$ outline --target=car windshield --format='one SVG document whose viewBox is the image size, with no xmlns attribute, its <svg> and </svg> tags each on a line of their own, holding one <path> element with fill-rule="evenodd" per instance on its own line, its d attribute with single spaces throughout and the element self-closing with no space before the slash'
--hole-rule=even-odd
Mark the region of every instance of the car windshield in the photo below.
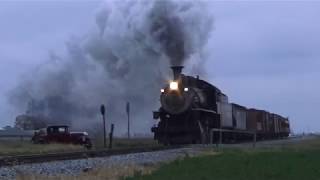
<svg viewBox="0 0 320 180">
<path fill-rule="evenodd" d="M 66 128 L 60 127 L 59 129 L 58 127 L 58 132 L 61 133 L 62 133 L 66 132 Z"/>
<path fill-rule="evenodd" d="M 63 133 L 67 132 L 67 127 L 52 127 L 48 128 L 48 133 Z"/>
</svg>

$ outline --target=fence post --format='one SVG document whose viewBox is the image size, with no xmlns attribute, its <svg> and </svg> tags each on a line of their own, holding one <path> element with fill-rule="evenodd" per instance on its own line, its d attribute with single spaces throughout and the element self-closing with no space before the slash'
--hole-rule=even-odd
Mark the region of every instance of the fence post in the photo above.
<svg viewBox="0 0 320 180">
<path fill-rule="evenodd" d="M 217 138 L 216 144 L 216 148 L 220 147 L 219 146 L 219 142 Z M 215 131 L 216 131 L 216 130 L 215 129 Z"/>
<path fill-rule="evenodd" d="M 220 129 L 219 132 L 220 130 L 219 143 L 221 147 L 222 141 L 222 137 L 223 135 L 221 127 Z"/>
<path fill-rule="evenodd" d="M 210 144 L 213 144 L 213 130 L 211 128 L 210 133 Z"/>
<path fill-rule="evenodd" d="M 109 134 L 109 149 L 112 149 L 113 135 L 114 128 L 114 124 L 111 124 L 111 130 Z"/>
<path fill-rule="evenodd" d="M 253 148 L 255 148 L 256 144 L 256 132 L 254 132 L 253 135 Z"/>
</svg>

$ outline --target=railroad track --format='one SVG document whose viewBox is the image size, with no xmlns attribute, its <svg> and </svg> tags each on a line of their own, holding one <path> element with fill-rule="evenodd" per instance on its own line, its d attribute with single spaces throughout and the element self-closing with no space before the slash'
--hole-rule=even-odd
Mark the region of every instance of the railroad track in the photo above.
<svg viewBox="0 0 320 180">
<path fill-rule="evenodd" d="M 96 150 L 78 151 L 70 152 L 56 153 L 40 154 L 24 155 L 10 156 L 0 157 L 0 167 L 11 166 L 25 164 L 38 163 L 54 161 L 67 160 L 83 159 L 97 157 L 106 157 L 114 155 L 119 155 L 135 153 L 148 152 L 173 149 L 183 147 L 181 146 L 168 146 L 164 147 L 162 146 L 160 147 L 141 147 L 137 148 L 115 149 L 108 149 Z"/>
</svg>

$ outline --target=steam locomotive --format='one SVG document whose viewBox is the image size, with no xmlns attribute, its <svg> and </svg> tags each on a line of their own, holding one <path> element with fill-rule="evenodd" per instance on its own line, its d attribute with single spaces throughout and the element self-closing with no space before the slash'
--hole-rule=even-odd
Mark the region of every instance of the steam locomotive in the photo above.
<svg viewBox="0 0 320 180">
<path fill-rule="evenodd" d="M 162 89 L 160 97 L 161 106 L 158 111 L 153 111 L 153 118 L 160 121 L 151 130 L 154 134 L 154 139 L 163 144 L 178 144 L 201 143 L 208 143 L 220 140 L 224 142 L 235 142 L 248 140 L 254 134 L 257 139 L 271 139 L 288 137 L 290 132 L 289 120 L 279 115 L 262 110 L 254 109 L 249 109 L 243 106 L 233 103 L 229 103 L 228 98 L 221 90 L 209 83 L 196 77 L 188 76 L 181 73 L 184 66 L 172 66 L 173 74 L 173 80 Z"/>
</svg>

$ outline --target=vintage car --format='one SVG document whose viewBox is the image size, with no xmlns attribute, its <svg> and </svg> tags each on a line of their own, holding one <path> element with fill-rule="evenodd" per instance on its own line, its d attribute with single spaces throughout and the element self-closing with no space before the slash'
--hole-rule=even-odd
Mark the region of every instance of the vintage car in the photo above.
<svg viewBox="0 0 320 180">
<path fill-rule="evenodd" d="M 89 137 L 87 132 L 70 132 L 68 126 L 63 125 L 61 126 L 48 126 L 48 127 L 44 129 L 40 129 L 39 131 L 35 132 L 33 137 L 32 138 L 32 142 L 36 144 L 55 143 L 75 144 L 82 145 L 87 148 L 89 149 L 92 147 L 92 143 L 90 138 Z"/>
</svg>

